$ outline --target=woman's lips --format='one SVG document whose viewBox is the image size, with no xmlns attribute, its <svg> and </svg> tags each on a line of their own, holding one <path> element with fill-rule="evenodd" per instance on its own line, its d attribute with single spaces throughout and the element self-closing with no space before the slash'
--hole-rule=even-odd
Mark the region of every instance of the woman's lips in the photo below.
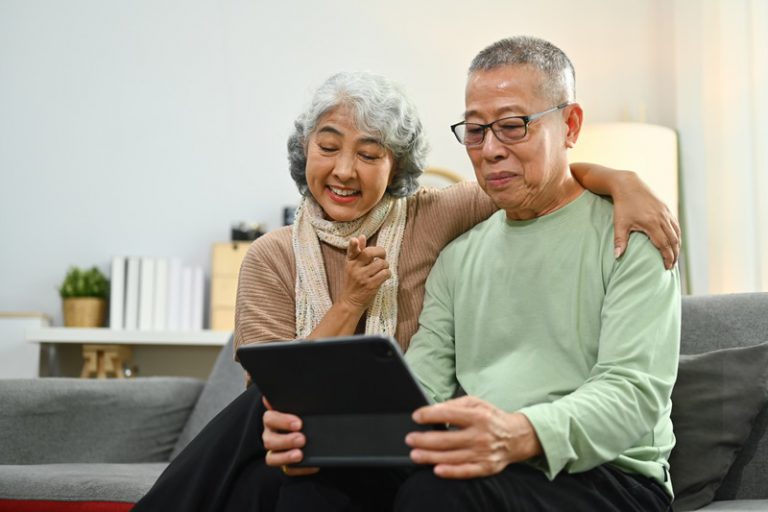
<svg viewBox="0 0 768 512">
<path fill-rule="evenodd" d="M 350 195 L 340 195 L 334 192 L 330 186 L 327 186 L 325 190 L 330 199 L 338 203 L 343 204 L 347 204 L 353 202 L 360 196 L 360 192 L 358 191 Z M 338 188 L 342 191 L 344 189 Z"/>
</svg>

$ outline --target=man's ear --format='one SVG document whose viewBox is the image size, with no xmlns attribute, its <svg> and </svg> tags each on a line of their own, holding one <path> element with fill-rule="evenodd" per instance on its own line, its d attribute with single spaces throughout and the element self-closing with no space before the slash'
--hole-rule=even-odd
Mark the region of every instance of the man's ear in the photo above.
<svg viewBox="0 0 768 512">
<path fill-rule="evenodd" d="M 583 121 L 583 111 L 581 107 L 578 103 L 575 103 L 566 107 L 566 123 L 568 127 L 566 138 L 566 146 L 570 148 L 574 147 L 578 139 Z"/>
</svg>

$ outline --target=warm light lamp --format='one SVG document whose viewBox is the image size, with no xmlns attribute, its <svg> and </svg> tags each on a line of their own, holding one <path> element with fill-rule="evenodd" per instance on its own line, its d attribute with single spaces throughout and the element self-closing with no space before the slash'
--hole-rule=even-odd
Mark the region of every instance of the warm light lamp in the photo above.
<svg viewBox="0 0 768 512">
<path fill-rule="evenodd" d="M 569 151 L 569 161 L 574 162 L 591 162 L 614 168 L 635 171 L 668 206 L 678 218 L 678 156 L 677 135 L 675 131 L 669 128 L 653 124 L 630 122 L 615 122 L 613 123 L 588 123 L 583 126 L 578 140 L 574 148 Z"/>
</svg>

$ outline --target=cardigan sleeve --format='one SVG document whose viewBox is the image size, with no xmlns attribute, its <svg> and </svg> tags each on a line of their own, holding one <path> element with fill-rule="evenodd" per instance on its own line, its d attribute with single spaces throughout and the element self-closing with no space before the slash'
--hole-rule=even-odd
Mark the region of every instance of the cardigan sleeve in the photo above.
<svg viewBox="0 0 768 512">
<path fill-rule="evenodd" d="M 245 257 L 240 270 L 237 294 L 235 326 L 235 347 L 246 344 L 291 339 L 295 339 L 295 293 L 292 267 L 294 261 L 290 245 L 290 238 L 287 231 L 274 236 L 270 233 L 259 238 L 251 245 Z"/>
</svg>

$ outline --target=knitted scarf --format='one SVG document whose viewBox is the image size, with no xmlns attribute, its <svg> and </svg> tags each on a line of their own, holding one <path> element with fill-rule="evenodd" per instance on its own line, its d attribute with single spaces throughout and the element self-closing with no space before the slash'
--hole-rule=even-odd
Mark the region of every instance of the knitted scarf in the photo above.
<svg viewBox="0 0 768 512">
<path fill-rule="evenodd" d="M 298 338 L 306 338 L 329 310 L 332 304 L 328 288 L 325 266 L 320 248 L 320 240 L 338 248 L 346 249 L 350 238 L 364 234 L 368 240 L 378 231 L 377 244 L 385 249 L 391 277 L 381 285 L 368 311 L 365 330 L 366 334 L 381 334 L 394 336 L 397 325 L 398 260 L 406 221 L 406 199 L 385 194 L 381 201 L 363 217 L 349 222 L 328 221 L 323 218 L 323 211 L 317 202 L 309 195 L 303 198 L 297 210 L 293 227 L 292 241 L 296 262 L 296 333 Z"/>
</svg>

